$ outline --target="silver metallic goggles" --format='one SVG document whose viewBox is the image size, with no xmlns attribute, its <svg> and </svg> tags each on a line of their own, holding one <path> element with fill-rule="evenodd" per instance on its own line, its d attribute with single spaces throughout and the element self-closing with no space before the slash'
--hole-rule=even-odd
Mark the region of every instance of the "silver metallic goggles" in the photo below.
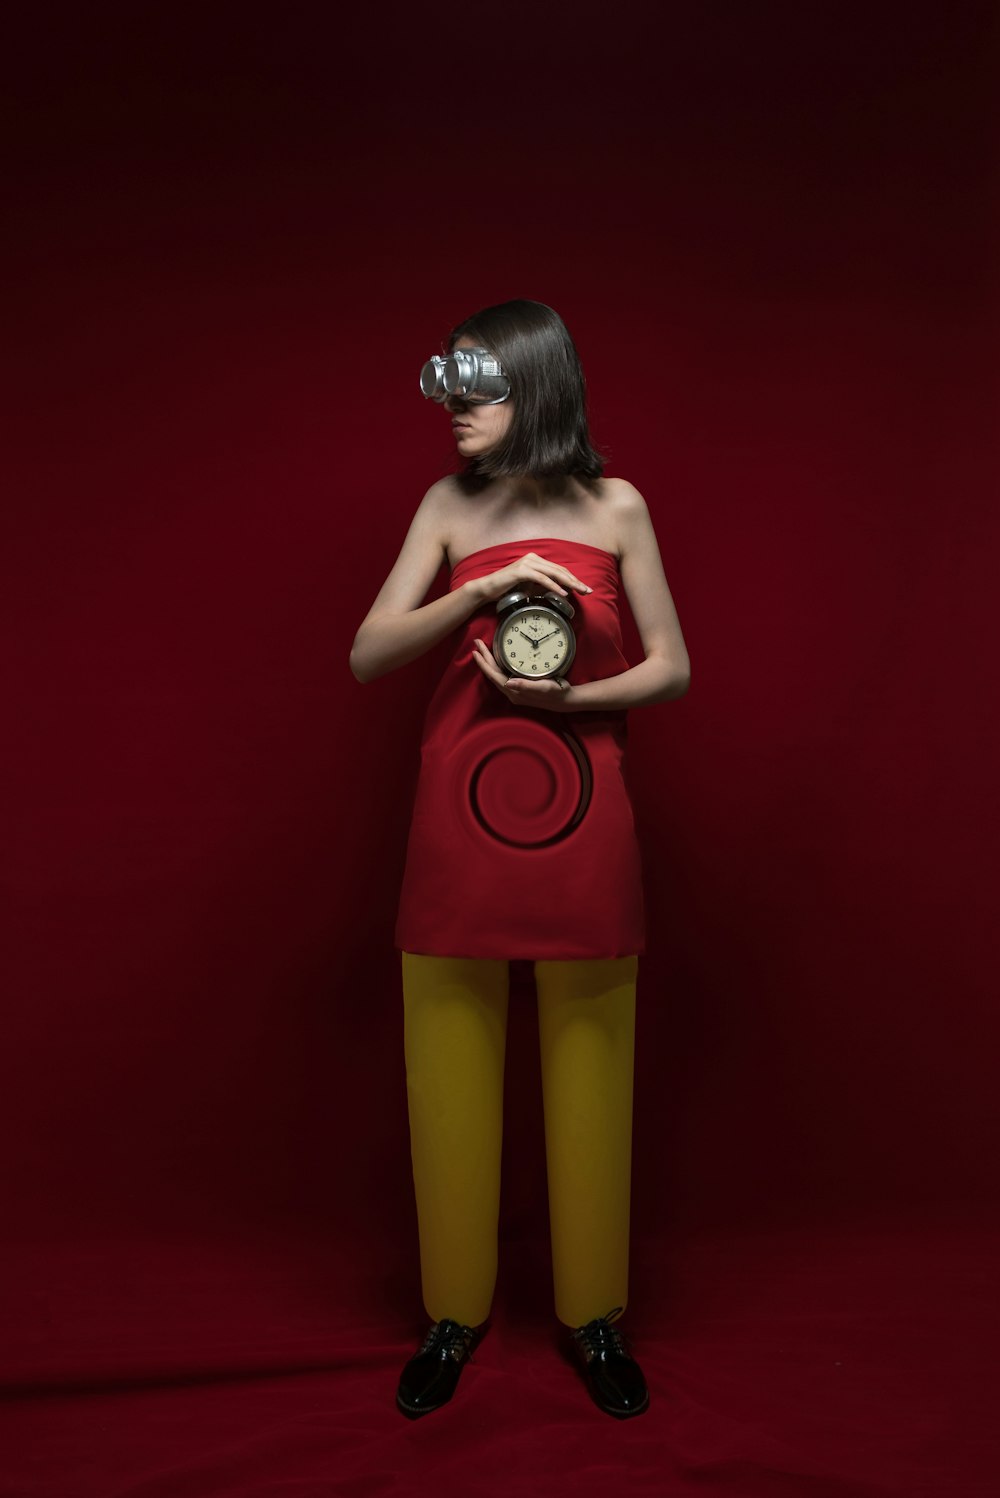
<svg viewBox="0 0 1000 1498">
<path fill-rule="evenodd" d="M 423 366 L 420 376 L 420 385 L 423 395 L 441 403 L 451 394 L 474 404 L 500 404 L 510 396 L 510 383 L 497 357 L 484 348 L 457 349 L 449 356 L 432 356 Z"/>
</svg>

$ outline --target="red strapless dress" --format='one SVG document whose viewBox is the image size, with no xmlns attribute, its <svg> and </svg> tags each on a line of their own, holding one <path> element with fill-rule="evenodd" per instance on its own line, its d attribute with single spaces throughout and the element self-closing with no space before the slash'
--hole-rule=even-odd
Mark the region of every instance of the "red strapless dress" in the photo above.
<svg viewBox="0 0 1000 1498">
<path fill-rule="evenodd" d="M 476 635 L 491 647 L 497 619 L 495 600 L 473 613 L 456 636 L 456 653 L 428 704 L 421 741 L 421 761 L 394 937 L 398 949 L 431 955 L 519 959 L 575 959 L 626 956 L 645 952 L 645 924 L 640 855 L 624 760 L 627 730 L 625 709 L 564 713 L 511 705 L 473 659 Z M 452 571 L 450 589 L 516 561 L 530 550 L 572 569 L 594 592 L 571 593 L 577 649 L 568 677 L 575 684 L 620 674 L 630 666 L 623 653 L 618 601 L 620 582 L 616 557 L 590 544 L 553 538 L 532 538 L 489 546 L 465 557 Z"/>
</svg>

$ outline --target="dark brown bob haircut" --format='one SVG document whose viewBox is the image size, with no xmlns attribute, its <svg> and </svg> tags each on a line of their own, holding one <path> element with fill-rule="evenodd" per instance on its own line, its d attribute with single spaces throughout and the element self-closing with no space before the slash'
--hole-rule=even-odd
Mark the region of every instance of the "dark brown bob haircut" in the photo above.
<svg viewBox="0 0 1000 1498">
<path fill-rule="evenodd" d="M 461 475 L 477 487 L 499 477 L 572 475 L 585 480 L 601 477 L 605 461 L 592 445 L 587 423 L 585 379 L 577 350 L 561 317 L 550 307 L 534 300 L 516 299 L 482 309 L 452 329 L 447 344 L 449 354 L 460 337 L 468 337 L 497 356 L 511 384 L 512 421 L 506 434 L 492 451 L 467 461 Z"/>
</svg>

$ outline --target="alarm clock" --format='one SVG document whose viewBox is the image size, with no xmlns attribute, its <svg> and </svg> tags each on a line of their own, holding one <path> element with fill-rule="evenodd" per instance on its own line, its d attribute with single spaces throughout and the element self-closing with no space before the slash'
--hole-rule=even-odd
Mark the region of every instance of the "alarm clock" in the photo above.
<svg viewBox="0 0 1000 1498">
<path fill-rule="evenodd" d="M 575 608 L 566 597 L 549 591 L 537 597 L 516 590 L 497 600 L 498 621 L 493 640 L 493 654 L 499 666 L 510 676 L 538 679 L 565 676 L 575 656 L 576 640 L 570 621 L 575 615 Z"/>
</svg>

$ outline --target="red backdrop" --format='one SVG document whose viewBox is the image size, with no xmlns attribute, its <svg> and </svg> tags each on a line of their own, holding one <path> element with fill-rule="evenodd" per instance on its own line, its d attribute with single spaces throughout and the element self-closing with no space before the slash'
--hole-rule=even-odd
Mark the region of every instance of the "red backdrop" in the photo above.
<svg viewBox="0 0 1000 1498">
<path fill-rule="evenodd" d="M 348 672 L 348 650 L 424 491 L 451 463 L 447 423 L 418 396 L 416 372 L 453 323 L 483 304 L 523 295 L 554 304 L 574 333 L 589 379 L 594 437 L 648 501 L 693 664 L 687 697 L 630 714 L 630 756 L 646 875 L 650 941 L 640 968 L 632 1311 L 637 1336 L 692 1337 L 714 1389 L 726 1357 L 699 1337 L 753 1263 L 765 1321 L 789 1290 L 807 1323 L 826 1273 L 820 1245 L 863 1232 L 874 1256 L 834 1256 L 845 1308 L 868 1286 L 873 1317 L 890 1304 L 917 1223 L 934 1226 L 913 1291 L 937 1278 L 943 1242 L 978 1287 L 970 1224 L 995 1198 L 995 693 L 984 645 L 995 568 L 986 172 L 988 24 L 980 7 L 722 7 L 542 15 L 520 3 L 490 12 L 363 14 L 322 29 L 298 15 L 111 10 L 36 18 L 7 95 L 20 150 L 11 181 L 5 527 L 5 1000 L 0 1147 L 7 1218 L 8 1386 L 23 1395 L 256 1371 L 344 1368 L 351 1403 L 364 1368 L 373 1447 L 318 1443 L 301 1471 L 325 1493 L 326 1458 L 363 1483 L 398 1426 L 391 1391 L 421 1317 L 405 1112 L 398 964 L 391 940 L 423 711 L 443 650 L 364 688 Z M 894 1454 L 784 1431 L 763 1454 L 701 1415 L 673 1429 L 677 1491 L 707 1475 L 727 1494 L 918 1491 L 906 1476 L 970 1459 L 931 1391 L 909 1447 L 913 1388 Z M 518 972 L 509 1064 L 501 1300 L 510 1327 L 550 1315 L 540 1106 L 529 974 Z M 143 1435 L 111 1456 L 82 1415 L 44 1457 L 28 1399 L 11 1494 L 278 1492 L 205 1473 L 211 1443 Z M 666 1351 L 663 1391 L 649 1418 L 695 1397 Z M 480 1415 L 490 1408 L 488 1341 L 479 1356 Z M 231 1410 L 233 1450 L 245 1439 L 246 1405 Z M 772 1417 L 744 1405 L 738 1430 Z"/>
</svg>

